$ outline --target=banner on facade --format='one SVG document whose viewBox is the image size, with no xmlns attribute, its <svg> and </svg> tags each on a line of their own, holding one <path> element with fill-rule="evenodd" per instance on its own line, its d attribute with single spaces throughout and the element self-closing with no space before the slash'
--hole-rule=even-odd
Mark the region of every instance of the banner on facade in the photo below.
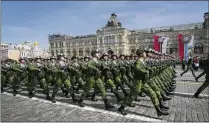
<svg viewBox="0 0 209 123">
<path fill-rule="evenodd" d="M 188 49 L 189 49 L 193 48 L 194 44 L 194 35 L 191 35 L 191 38 L 188 44 Z"/>
<path fill-rule="evenodd" d="M 160 43 L 158 42 L 159 36 L 155 36 L 157 35 L 153 36 L 154 42 L 153 46 L 154 44 L 154 50 L 159 52 L 160 50 Z"/>
<path fill-rule="evenodd" d="M 182 34 L 178 34 L 178 47 L 179 51 L 178 51 L 180 59 L 181 61 L 184 57 L 184 48 L 183 35 Z"/>
<path fill-rule="evenodd" d="M 167 44 L 170 38 L 168 37 L 162 37 L 163 42 L 162 45 L 162 53 L 163 53 L 167 54 L 166 53 Z"/>
</svg>

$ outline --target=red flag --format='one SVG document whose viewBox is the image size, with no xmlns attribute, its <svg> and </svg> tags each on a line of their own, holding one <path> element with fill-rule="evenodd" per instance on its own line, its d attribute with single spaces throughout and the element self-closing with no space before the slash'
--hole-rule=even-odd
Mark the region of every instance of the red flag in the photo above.
<svg viewBox="0 0 209 123">
<path fill-rule="evenodd" d="M 153 37 L 154 41 L 154 50 L 160 52 L 160 43 L 158 42 L 159 36 L 154 35 L 156 36 Z"/>
<path fill-rule="evenodd" d="M 182 34 L 178 34 L 178 44 L 179 54 L 180 60 L 182 60 L 184 56 L 184 49 L 183 36 Z"/>
</svg>

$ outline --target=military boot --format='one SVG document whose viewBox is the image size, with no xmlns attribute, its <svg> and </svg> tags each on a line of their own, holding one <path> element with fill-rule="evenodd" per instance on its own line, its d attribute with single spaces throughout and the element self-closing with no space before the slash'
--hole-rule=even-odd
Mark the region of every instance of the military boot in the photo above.
<svg viewBox="0 0 209 123">
<path fill-rule="evenodd" d="M 169 112 L 167 111 L 162 110 L 160 107 L 161 106 L 155 106 L 156 112 L 157 110 L 157 115 L 160 116 L 165 115 L 169 115 Z"/>
<path fill-rule="evenodd" d="M 53 102 L 51 103 L 56 103 L 55 97 L 55 93 L 53 91 L 52 96 L 51 100 Z"/>
<path fill-rule="evenodd" d="M 83 100 L 84 99 L 80 99 L 78 102 L 78 103 L 80 107 L 84 107 Z"/>
<path fill-rule="evenodd" d="M 164 93 L 160 95 L 162 96 L 164 101 L 169 100 L 173 99 L 172 98 L 168 96 L 167 97 Z"/>
<path fill-rule="evenodd" d="M 198 82 L 198 78 L 196 76 L 195 78 L 196 82 Z"/>
<path fill-rule="evenodd" d="M 17 90 L 13 90 L 13 96 L 16 96 L 17 92 Z"/>
<path fill-rule="evenodd" d="M 35 95 L 31 92 L 29 92 L 28 97 L 31 98 Z"/>
<path fill-rule="evenodd" d="M 49 93 L 48 91 L 46 94 L 46 100 L 51 100 L 51 96 L 50 98 Z"/>
<path fill-rule="evenodd" d="M 198 98 L 200 98 L 199 94 L 202 92 L 198 89 L 197 91 L 193 96 L 193 97 Z"/>
<path fill-rule="evenodd" d="M 103 99 L 105 104 L 105 109 L 115 108 L 114 107 L 114 106 L 109 103 L 108 100 L 109 99 Z"/>
<path fill-rule="evenodd" d="M 160 108 L 169 109 L 170 109 L 168 106 L 167 107 L 163 101 L 162 99 L 160 102 L 159 100 L 160 106 L 159 104 Z"/>
<path fill-rule="evenodd" d="M 68 93 L 70 92 L 66 91 L 64 94 L 66 98 L 69 98 Z"/>
<path fill-rule="evenodd" d="M 93 93 L 91 97 L 91 100 L 96 102 L 97 101 L 95 93 Z"/>
<path fill-rule="evenodd" d="M 125 116 L 126 115 L 127 115 L 126 111 L 124 110 L 125 106 L 121 105 L 118 110 L 121 114 Z"/>
<path fill-rule="evenodd" d="M 169 91 L 166 89 L 164 90 L 166 94 L 166 95 L 170 96 L 168 95 L 173 95 L 175 93 L 173 91 Z"/>
<path fill-rule="evenodd" d="M 1 89 L 1 93 L 4 93 L 4 90 L 2 86 Z"/>
<path fill-rule="evenodd" d="M 74 103 L 79 100 L 76 99 L 76 98 L 74 93 L 72 94 L 71 95 L 73 103 Z"/>
</svg>

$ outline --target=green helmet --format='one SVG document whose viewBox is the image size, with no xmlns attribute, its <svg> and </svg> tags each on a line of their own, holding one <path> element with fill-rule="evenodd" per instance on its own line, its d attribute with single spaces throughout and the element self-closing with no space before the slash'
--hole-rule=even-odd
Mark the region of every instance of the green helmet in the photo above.
<svg viewBox="0 0 209 123">
<path fill-rule="evenodd" d="M 93 50 L 92 52 L 91 50 L 91 55 L 93 56 L 97 55 L 95 54 L 100 52 L 97 50 Z"/>
</svg>

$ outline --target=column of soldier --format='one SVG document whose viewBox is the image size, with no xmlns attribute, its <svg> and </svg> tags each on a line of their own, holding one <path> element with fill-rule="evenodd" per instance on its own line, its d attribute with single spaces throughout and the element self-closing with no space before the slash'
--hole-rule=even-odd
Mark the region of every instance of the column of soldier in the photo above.
<svg viewBox="0 0 209 123">
<path fill-rule="evenodd" d="M 133 101 L 140 101 L 139 96 L 149 96 L 156 110 L 158 116 L 165 115 L 169 115 L 169 107 L 165 105 L 167 100 L 171 100 L 174 90 L 176 87 L 176 83 L 173 79 L 176 77 L 174 67 L 176 62 L 171 56 L 157 52 L 153 50 L 136 50 L 136 56 L 126 56 L 122 54 L 119 57 L 113 53 L 111 56 L 105 53 L 100 57 L 100 53 L 96 50 L 91 52 L 91 57 L 84 57 L 82 60 L 74 56 L 71 60 L 67 58 L 63 55 L 59 55 L 57 59 L 53 57 L 49 59 L 44 59 L 40 58 L 30 59 L 20 58 L 19 62 L 9 59 L 2 61 L 1 76 L 1 92 L 4 93 L 4 89 L 7 85 L 12 88 L 14 97 L 18 93 L 21 83 L 25 84 L 27 88 L 29 98 L 32 98 L 36 94 L 34 93 L 38 84 L 42 90 L 43 88 L 43 94 L 46 94 L 46 99 L 56 103 L 55 97 L 59 90 L 62 90 L 62 92 L 66 97 L 71 96 L 73 103 L 77 103 L 79 106 L 84 107 L 83 99 L 89 98 L 93 101 L 97 101 L 96 96 L 100 92 L 106 109 L 110 109 L 115 107 L 107 100 L 107 89 L 110 89 L 117 99 L 117 103 L 121 104 L 118 110 L 122 115 L 128 115 L 124 108 L 128 106 L 135 107 Z M 82 90 L 80 96 L 76 96 L 80 89 Z M 50 86 L 52 90 L 52 95 L 49 94 Z M 93 93 L 90 93 L 91 89 L 94 89 Z M 118 91 L 122 89 L 122 93 Z"/>
</svg>

